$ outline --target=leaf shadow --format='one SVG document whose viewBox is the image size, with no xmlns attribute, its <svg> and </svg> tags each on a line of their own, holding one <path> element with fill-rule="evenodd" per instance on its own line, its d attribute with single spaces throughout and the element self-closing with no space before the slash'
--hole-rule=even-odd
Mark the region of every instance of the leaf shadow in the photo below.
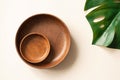
<svg viewBox="0 0 120 80">
<path fill-rule="evenodd" d="M 118 49 L 111 48 L 103 46 L 100 46 L 100 48 L 101 48 L 106 52 L 109 54 L 119 54 L 120 52 L 120 50 Z"/>
</svg>

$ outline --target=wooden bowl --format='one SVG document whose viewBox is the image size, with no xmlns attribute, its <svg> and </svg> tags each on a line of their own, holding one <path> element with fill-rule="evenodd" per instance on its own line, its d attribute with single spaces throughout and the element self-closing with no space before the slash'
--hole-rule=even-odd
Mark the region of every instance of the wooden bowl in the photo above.
<svg viewBox="0 0 120 80">
<path fill-rule="evenodd" d="M 48 55 L 50 51 L 50 45 L 48 39 L 42 34 L 35 33 L 31 33 L 29 34 L 28 34 L 24 37 L 23 38 L 20 43 L 20 51 L 21 55 L 23 58 L 24 59 L 29 62 L 32 63 L 39 63 L 43 61 Z"/>
<path fill-rule="evenodd" d="M 20 49 L 19 51 L 20 45 L 20 43 L 23 38 L 24 37 L 28 34 L 35 32 L 36 33 L 44 34 L 48 39 L 50 43 L 50 52 L 47 58 L 43 61 L 41 63 L 35 64 L 30 63 L 26 62 L 27 61 L 23 59 L 26 63 L 33 67 L 40 68 L 49 68 L 53 67 L 57 65 L 64 60 L 64 59 L 67 55 L 69 51 L 70 47 L 70 34 L 68 29 L 66 25 L 58 18 L 52 15 L 46 14 L 39 14 L 32 16 L 23 22 L 17 32 L 16 37 L 16 48 L 21 58 L 23 56 L 20 53 Z"/>
</svg>

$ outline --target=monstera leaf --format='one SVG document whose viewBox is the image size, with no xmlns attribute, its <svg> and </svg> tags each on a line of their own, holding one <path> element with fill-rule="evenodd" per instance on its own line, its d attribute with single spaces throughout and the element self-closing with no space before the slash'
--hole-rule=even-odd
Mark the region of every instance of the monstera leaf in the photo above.
<svg viewBox="0 0 120 80">
<path fill-rule="evenodd" d="M 93 10 L 87 14 L 86 17 L 90 24 L 93 32 L 93 39 L 92 44 L 97 45 L 105 46 L 111 48 L 120 49 L 120 0 L 87 0 L 85 6 L 85 11 L 90 10 L 88 9 Z"/>
</svg>

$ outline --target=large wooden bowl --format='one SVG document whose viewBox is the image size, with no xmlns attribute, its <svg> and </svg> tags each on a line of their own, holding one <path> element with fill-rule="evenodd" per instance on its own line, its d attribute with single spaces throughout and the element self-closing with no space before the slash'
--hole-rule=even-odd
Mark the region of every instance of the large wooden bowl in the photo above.
<svg viewBox="0 0 120 80">
<path fill-rule="evenodd" d="M 36 15 L 35 15 L 29 18 L 23 22 L 17 32 L 16 37 L 16 48 L 18 52 L 18 53 L 25 63 L 26 62 L 28 64 L 33 67 L 40 68 L 49 68 L 53 67 L 57 65 L 62 61 L 63 61 L 67 54 L 68 54 L 70 47 L 70 35 L 69 31 L 67 27 L 61 20 L 56 17 L 52 15 L 46 14 L 38 14 Z M 43 61 L 41 63 L 35 64 L 29 63 L 24 60 L 21 55 L 20 52 L 19 47 L 20 49 L 20 43 L 23 37 L 28 34 L 30 33 L 34 33 L 34 32 L 38 33 L 42 34 L 41 33 L 47 37 L 50 43 L 50 45 L 51 49 L 49 54 L 47 58 Z"/>
</svg>

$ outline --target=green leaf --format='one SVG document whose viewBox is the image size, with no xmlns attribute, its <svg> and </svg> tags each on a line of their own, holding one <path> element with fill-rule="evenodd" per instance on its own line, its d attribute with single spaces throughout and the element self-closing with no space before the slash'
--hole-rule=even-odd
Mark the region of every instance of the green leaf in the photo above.
<svg viewBox="0 0 120 80">
<path fill-rule="evenodd" d="M 101 4 L 113 2 L 115 0 L 86 0 L 85 10 L 87 10 L 93 7 L 101 5 Z"/>
<path fill-rule="evenodd" d="M 96 8 L 86 15 L 86 17 L 90 24 L 93 31 L 93 39 L 92 44 L 97 45 L 105 46 L 108 47 L 113 48 L 120 49 L 120 0 L 87 0 L 85 6 L 85 10 L 87 10 L 91 8 L 96 7 Z"/>
</svg>

